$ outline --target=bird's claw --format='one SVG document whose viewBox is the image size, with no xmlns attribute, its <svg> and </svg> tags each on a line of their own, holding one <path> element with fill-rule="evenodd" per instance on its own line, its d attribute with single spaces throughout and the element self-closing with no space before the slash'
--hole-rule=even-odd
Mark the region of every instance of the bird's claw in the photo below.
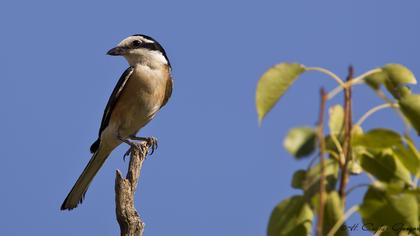
<svg viewBox="0 0 420 236">
<path fill-rule="evenodd" d="M 146 141 L 145 139 L 147 145 L 151 150 L 150 154 L 148 153 L 146 154 L 152 155 L 154 152 L 158 147 L 158 145 L 157 138 L 153 137 L 148 137 L 147 139 L 146 137 Z"/>
<path fill-rule="evenodd" d="M 133 149 L 136 149 L 142 153 L 145 151 L 142 142 L 145 141 L 148 148 L 146 154 L 145 152 L 145 156 L 150 155 L 152 155 L 157 148 L 158 147 L 158 143 L 156 138 L 154 137 L 149 137 L 145 138 L 136 138 L 136 140 L 141 140 L 141 141 L 137 143 L 135 142 L 125 142 L 127 143 L 131 146 L 130 147 L 125 153 L 123 157 L 124 162 L 127 155 L 128 157 L 131 153 Z M 151 149 L 150 153 L 149 150 L 149 149 Z"/>
<path fill-rule="evenodd" d="M 125 162 L 126 157 L 130 155 L 132 150 L 132 147 L 130 147 L 125 153 L 123 156 L 123 161 Z"/>
</svg>

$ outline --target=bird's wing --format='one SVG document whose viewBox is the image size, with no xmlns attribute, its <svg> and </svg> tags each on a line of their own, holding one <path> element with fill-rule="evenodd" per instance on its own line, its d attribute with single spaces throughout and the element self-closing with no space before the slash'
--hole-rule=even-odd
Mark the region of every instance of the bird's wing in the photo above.
<svg viewBox="0 0 420 236">
<path fill-rule="evenodd" d="M 133 67 L 128 67 L 124 72 L 117 83 L 111 95 L 105 108 L 99 132 L 99 136 L 100 138 L 102 132 L 107 126 L 109 122 L 110 117 L 115 105 L 119 98 L 119 97 L 125 86 L 133 71 Z"/>
<path fill-rule="evenodd" d="M 92 145 L 90 149 L 92 153 L 96 152 L 99 146 L 99 141 L 101 134 L 103 131 L 108 125 L 110 117 L 115 105 L 117 102 L 121 93 L 123 90 L 133 71 L 133 67 L 128 67 L 121 76 L 114 89 L 111 95 L 105 108 L 100 127 L 98 140 L 95 141 Z"/>
<path fill-rule="evenodd" d="M 173 87 L 173 79 L 171 78 L 170 77 L 167 81 L 165 92 L 165 96 L 161 106 L 161 109 L 165 104 L 166 106 L 166 104 L 171 96 Z"/>
</svg>

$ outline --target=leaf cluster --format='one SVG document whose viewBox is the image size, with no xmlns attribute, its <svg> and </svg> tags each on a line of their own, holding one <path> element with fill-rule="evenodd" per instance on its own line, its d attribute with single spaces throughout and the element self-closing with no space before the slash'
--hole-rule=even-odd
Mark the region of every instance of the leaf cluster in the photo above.
<svg viewBox="0 0 420 236">
<path fill-rule="evenodd" d="M 341 90 L 357 84 L 366 84 L 385 102 L 367 112 L 358 122 L 352 125 L 350 136 L 350 152 L 348 160 L 343 151 L 345 115 L 342 105 L 335 104 L 329 107 L 328 126 L 329 133 L 321 138 L 327 143 L 324 151 L 328 157 L 324 165 L 325 186 L 326 196 L 324 207 L 323 229 L 324 235 L 348 235 L 345 225 L 346 216 L 344 214 L 346 208 L 337 188 L 341 172 L 346 171 L 354 175 L 366 174 L 372 181 L 367 186 L 362 202 L 356 206 L 364 223 L 377 226 L 368 230 L 379 235 L 420 235 L 420 190 L 417 186 L 417 180 L 420 176 L 420 153 L 409 134 L 411 127 L 420 135 L 420 95 L 413 93 L 407 85 L 417 83 L 413 73 L 407 68 L 399 64 L 388 64 L 380 68 L 376 68 L 346 82 L 333 73 L 323 68 L 309 67 L 294 63 L 281 63 L 270 68 L 259 80 L 256 93 L 256 105 L 260 124 L 264 118 L 301 74 L 308 71 L 319 71 L 329 76 L 338 82 L 339 86 L 328 95 L 329 100 Z M 317 133 L 317 127 L 304 126 L 290 129 L 283 142 L 284 148 L 298 160 L 312 158 L 311 164 L 308 168 L 297 170 L 292 177 L 291 187 L 302 191 L 300 195 L 295 195 L 281 201 L 273 210 L 268 225 L 268 236 L 293 235 L 311 235 L 315 216 L 319 207 L 321 164 L 315 162 L 321 150 L 319 148 L 320 137 Z M 399 114 L 409 130 L 402 134 L 386 128 L 380 128 L 364 131 L 362 125 L 364 120 L 377 111 L 390 106 Z M 389 98 L 383 93 L 383 89 L 393 97 Z"/>
</svg>

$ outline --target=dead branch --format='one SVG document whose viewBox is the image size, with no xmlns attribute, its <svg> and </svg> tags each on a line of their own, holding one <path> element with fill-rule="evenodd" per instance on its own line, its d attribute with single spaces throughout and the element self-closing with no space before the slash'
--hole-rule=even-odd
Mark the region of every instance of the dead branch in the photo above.
<svg viewBox="0 0 420 236">
<path fill-rule="evenodd" d="M 141 219 L 134 206 L 134 196 L 138 183 L 142 166 L 144 160 L 148 150 L 148 146 L 146 142 L 141 142 L 138 148 L 132 148 L 130 154 L 130 160 L 127 174 L 125 179 L 123 178 L 121 173 L 118 169 L 116 172 L 115 186 L 116 202 L 116 215 L 120 228 L 121 236 L 142 236 L 144 229 L 144 223 Z"/>
</svg>

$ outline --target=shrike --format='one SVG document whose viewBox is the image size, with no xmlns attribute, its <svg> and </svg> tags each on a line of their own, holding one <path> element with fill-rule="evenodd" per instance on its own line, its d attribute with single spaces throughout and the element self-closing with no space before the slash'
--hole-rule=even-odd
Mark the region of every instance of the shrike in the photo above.
<svg viewBox="0 0 420 236">
<path fill-rule="evenodd" d="M 89 162 L 78 179 L 61 206 L 61 210 L 71 210 L 81 203 L 90 184 L 96 174 L 112 151 L 123 142 L 130 144 L 132 146 L 136 144 L 132 140 L 146 140 L 152 147 L 152 152 L 156 144 L 156 140 L 152 138 L 135 137 L 136 133 L 150 121 L 153 119 L 156 114 L 167 102 L 171 95 L 172 91 L 171 65 L 163 47 L 151 37 L 144 35 L 137 34 L 129 37 L 121 41 L 118 45 L 107 52 L 108 55 L 125 57 L 130 67 L 124 71 L 111 95 L 104 111 L 99 131 L 98 139 L 91 145 L 90 150 L 93 155 Z"/>
</svg>

